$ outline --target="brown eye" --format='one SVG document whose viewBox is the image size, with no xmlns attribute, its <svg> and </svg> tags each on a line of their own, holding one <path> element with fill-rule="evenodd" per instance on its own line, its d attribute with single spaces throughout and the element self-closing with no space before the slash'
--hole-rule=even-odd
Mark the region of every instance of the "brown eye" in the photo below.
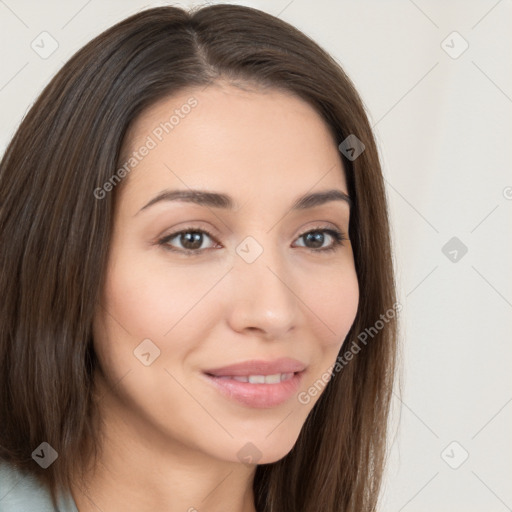
<svg viewBox="0 0 512 512">
<path fill-rule="evenodd" d="M 213 235 L 203 229 L 188 228 L 168 235 L 157 242 L 169 250 L 177 252 L 193 254 L 199 253 L 207 249 L 202 247 L 206 237 L 213 239 Z M 174 240 L 173 244 L 169 243 Z M 174 246 L 178 243 L 178 247 Z"/>
<path fill-rule="evenodd" d="M 203 229 L 191 227 L 168 235 L 158 241 L 158 244 L 162 246 L 167 250 L 189 256 L 196 255 L 214 247 L 202 247 L 206 237 L 217 242 L 213 235 Z M 304 239 L 305 245 L 298 245 L 316 253 L 320 253 L 334 251 L 343 245 L 342 241 L 347 239 L 342 232 L 333 229 L 319 228 L 307 232 L 302 234 L 297 239 Z M 331 240 L 330 244 L 324 247 L 325 242 Z"/>
<path fill-rule="evenodd" d="M 305 247 L 315 252 L 319 252 L 332 251 L 336 250 L 339 246 L 343 245 L 342 241 L 347 239 L 342 232 L 332 229 L 315 229 L 302 234 L 299 238 L 305 240 Z M 334 241 L 326 247 L 323 248 L 326 238 L 325 232 Z"/>
</svg>

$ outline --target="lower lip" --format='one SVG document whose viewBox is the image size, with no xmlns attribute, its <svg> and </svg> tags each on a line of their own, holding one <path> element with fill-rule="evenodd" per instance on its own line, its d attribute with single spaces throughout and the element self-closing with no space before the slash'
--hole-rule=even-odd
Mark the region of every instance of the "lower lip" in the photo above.
<svg viewBox="0 0 512 512">
<path fill-rule="evenodd" d="M 269 408 L 277 406 L 289 400 L 299 389 L 304 371 L 294 373 L 293 377 L 287 380 L 272 384 L 254 384 L 228 379 L 221 379 L 205 374 L 208 381 L 214 384 L 221 393 L 229 398 L 233 399 L 246 406 L 254 408 Z"/>
</svg>

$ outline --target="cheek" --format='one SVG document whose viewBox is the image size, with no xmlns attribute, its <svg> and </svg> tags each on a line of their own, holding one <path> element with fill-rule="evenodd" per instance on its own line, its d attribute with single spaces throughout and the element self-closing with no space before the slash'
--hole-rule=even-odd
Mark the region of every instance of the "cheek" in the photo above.
<svg viewBox="0 0 512 512">
<path fill-rule="evenodd" d="M 312 305 L 310 315 L 310 326 L 312 338 L 315 344 L 311 367 L 304 380 L 297 398 L 306 413 L 310 412 L 324 392 L 331 377 L 331 372 L 357 314 L 359 299 L 359 287 L 355 268 L 348 265 L 343 268 L 323 276 L 318 281 L 318 286 L 312 289 L 308 287 L 307 298 L 303 301 Z"/>
<path fill-rule="evenodd" d="M 303 289 L 303 296 L 307 297 L 304 301 L 311 310 L 311 318 L 317 317 L 312 321 L 317 330 L 315 338 L 321 342 L 323 347 L 331 353 L 339 350 L 356 317 L 359 299 L 359 288 L 355 267 L 347 265 L 336 271 L 332 269 L 324 274 L 320 273 L 318 277 L 316 286 L 311 286 L 311 282 L 306 282 Z"/>
<path fill-rule="evenodd" d="M 109 368 L 113 378 L 120 379 L 129 368 L 138 373 L 142 365 L 134 355 L 149 344 L 141 345 L 142 341 L 148 339 L 157 347 L 153 349 L 158 356 L 149 368 L 160 371 L 167 367 L 182 373 L 182 365 L 192 353 L 199 350 L 209 335 L 212 325 L 218 321 L 223 309 L 216 290 L 211 290 L 227 270 L 211 265 L 198 265 L 193 269 L 186 270 L 183 265 L 172 264 L 160 255 L 143 258 L 128 257 L 135 252 L 127 250 L 110 266 L 103 294 L 103 308 L 98 309 L 101 320 L 95 329 L 96 350 L 101 361 Z"/>
<path fill-rule="evenodd" d="M 162 338 L 177 326 L 181 327 L 187 324 L 186 320 L 189 315 L 194 316 L 194 309 L 218 277 L 211 267 L 197 268 L 193 271 L 185 271 L 182 266 L 168 264 L 163 258 L 148 258 L 144 261 L 141 257 L 140 262 L 136 260 L 119 261 L 110 273 L 105 288 L 104 301 L 106 310 L 135 338 Z"/>
</svg>

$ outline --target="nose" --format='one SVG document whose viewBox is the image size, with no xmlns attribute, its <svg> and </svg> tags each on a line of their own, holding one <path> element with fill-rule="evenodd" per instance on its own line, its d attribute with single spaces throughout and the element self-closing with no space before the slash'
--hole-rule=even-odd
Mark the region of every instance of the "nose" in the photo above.
<svg viewBox="0 0 512 512">
<path fill-rule="evenodd" d="M 292 274 L 289 267 L 284 261 L 284 255 L 279 255 L 277 250 L 265 249 L 261 255 L 251 263 L 236 255 L 234 267 L 230 274 L 232 294 L 229 304 L 229 321 L 231 328 L 238 332 L 249 331 L 255 331 L 266 339 L 276 339 L 283 338 L 297 326 L 299 310 L 299 300 L 294 291 L 294 284 Z"/>
</svg>

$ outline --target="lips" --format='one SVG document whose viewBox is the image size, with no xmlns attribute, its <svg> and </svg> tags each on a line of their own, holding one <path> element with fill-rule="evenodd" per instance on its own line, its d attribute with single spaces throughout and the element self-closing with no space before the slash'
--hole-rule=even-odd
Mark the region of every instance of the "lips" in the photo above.
<svg viewBox="0 0 512 512">
<path fill-rule="evenodd" d="M 218 368 L 210 369 L 203 372 L 205 379 L 226 397 L 232 399 L 245 406 L 256 408 L 269 408 L 277 406 L 286 402 L 297 392 L 302 381 L 306 365 L 297 360 L 288 358 L 283 358 L 272 361 L 253 360 Z"/>
<path fill-rule="evenodd" d="M 210 369 L 203 371 L 208 375 L 216 377 L 255 376 L 269 376 L 279 374 L 287 374 L 301 372 L 306 368 L 306 365 L 295 359 L 289 358 L 281 358 L 273 361 L 253 360 L 218 368 Z"/>
<path fill-rule="evenodd" d="M 275 384 L 291 379 L 296 373 L 282 373 L 284 374 L 277 373 L 279 374 L 265 375 L 260 375 L 238 376 L 225 376 L 213 377 L 220 380 L 225 379 L 234 380 L 238 382 L 244 382 L 252 384 Z"/>
</svg>

